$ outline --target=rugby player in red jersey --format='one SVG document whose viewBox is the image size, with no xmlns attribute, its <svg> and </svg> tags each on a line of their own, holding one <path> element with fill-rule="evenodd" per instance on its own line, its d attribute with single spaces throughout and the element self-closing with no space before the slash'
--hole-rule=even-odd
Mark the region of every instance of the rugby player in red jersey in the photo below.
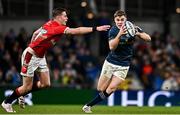
<svg viewBox="0 0 180 115">
<path fill-rule="evenodd" d="M 32 38 L 31 42 L 27 48 L 24 51 L 21 58 L 22 67 L 21 70 L 21 74 L 23 77 L 23 85 L 15 89 L 13 93 L 8 98 L 3 101 L 1 105 L 5 110 L 7 112 L 15 112 L 12 107 L 12 102 L 17 99 L 19 99 L 20 106 L 24 109 L 24 100 L 23 96 L 24 96 L 29 93 L 40 89 L 45 88 L 50 86 L 50 79 L 49 70 L 46 63 L 45 54 L 48 49 L 54 46 L 55 43 L 61 39 L 61 35 L 66 34 L 70 34 L 74 35 L 79 34 L 84 34 L 89 33 L 95 31 L 106 31 L 111 27 L 108 25 L 106 25 L 94 27 L 85 27 L 71 28 L 66 26 L 66 22 L 68 21 L 67 13 L 66 9 L 61 8 L 57 8 L 53 10 L 53 19 L 44 24 L 43 26 L 34 32 Z M 39 74 L 39 81 L 33 83 L 33 79 L 34 73 L 36 70 Z"/>
</svg>

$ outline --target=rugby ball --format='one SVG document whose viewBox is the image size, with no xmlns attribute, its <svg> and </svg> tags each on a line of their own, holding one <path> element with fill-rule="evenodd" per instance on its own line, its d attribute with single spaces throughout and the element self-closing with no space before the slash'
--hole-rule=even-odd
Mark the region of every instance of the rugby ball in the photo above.
<svg viewBox="0 0 180 115">
<path fill-rule="evenodd" d="M 136 33 L 134 25 L 129 21 L 126 21 L 125 23 L 125 27 L 126 27 L 128 34 L 127 32 L 127 37 L 134 37 Z"/>
</svg>

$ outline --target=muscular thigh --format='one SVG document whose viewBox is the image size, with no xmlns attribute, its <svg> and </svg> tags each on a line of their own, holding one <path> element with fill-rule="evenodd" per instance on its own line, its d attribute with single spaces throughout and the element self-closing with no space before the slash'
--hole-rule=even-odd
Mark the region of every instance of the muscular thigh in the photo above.
<svg viewBox="0 0 180 115">
<path fill-rule="evenodd" d="M 120 84 L 121 83 L 125 80 L 118 78 L 120 77 L 113 76 L 111 81 L 108 87 L 118 87 Z"/>
<path fill-rule="evenodd" d="M 110 64 L 110 63 L 105 60 L 102 68 L 100 76 L 104 76 L 110 78 L 112 77 L 113 73 L 113 68 Z"/>
<path fill-rule="evenodd" d="M 118 87 L 124 80 L 116 76 L 113 76 L 111 81 L 108 87 L 107 86 L 106 92 L 110 94 L 111 93 L 115 91 L 115 89 L 116 91 Z"/>
<path fill-rule="evenodd" d="M 33 83 L 33 77 L 23 77 L 23 85 L 18 88 L 19 93 L 22 94 L 23 94 L 28 91 L 31 90 Z"/>
<path fill-rule="evenodd" d="M 50 79 L 49 70 L 47 66 L 47 63 L 45 57 L 43 57 L 40 62 L 38 67 L 37 70 L 39 77 L 40 82 L 43 84 L 50 84 Z"/>
<path fill-rule="evenodd" d="M 40 72 L 38 73 L 40 82 L 42 83 L 40 84 L 50 84 L 50 78 L 49 71 L 44 71 L 46 72 Z"/>
<path fill-rule="evenodd" d="M 105 91 L 109 84 L 111 80 L 111 78 L 104 76 L 100 76 L 97 87 L 98 92 L 99 91 Z"/>
<path fill-rule="evenodd" d="M 111 78 L 113 74 L 113 72 L 112 68 L 106 60 L 105 60 L 102 68 L 100 76 L 97 87 L 97 90 L 102 91 L 104 91 L 108 86 L 110 82 Z"/>
</svg>

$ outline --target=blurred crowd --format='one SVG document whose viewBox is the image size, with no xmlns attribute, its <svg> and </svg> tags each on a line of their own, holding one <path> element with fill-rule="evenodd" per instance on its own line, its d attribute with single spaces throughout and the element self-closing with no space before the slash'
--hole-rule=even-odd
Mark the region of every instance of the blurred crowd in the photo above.
<svg viewBox="0 0 180 115">
<path fill-rule="evenodd" d="M 120 86 L 120 88 L 125 89 L 130 89 L 134 90 L 139 89 L 168 90 L 179 90 L 180 88 L 180 42 L 175 38 L 169 35 L 165 36 L 158 32 L 154 32 L 151 36 L 151 42 L 147 44 L 147 43 L 140 41 L 135 43 L 134 45 L 135 53 L 133 61 L 132 59 L 132 64 L 130 70 L 130 71 L 126 80 L 126 82 Z"/>
<path fill-rule="evenodd" d="M 152 41 L 149 43 L 139 40 L 134 44 L 135 53 L 132 62 L 127 78 L 119 87 L 120 89 L 129 90 L 139 90 L 143 89 L 158 90 L 179 90 L 180 86 L 180 45 L 178 40 L 169 35 L 165 36 L 158 32 L 154 32 L 152 36 Z M 82 88 L 95 88 L 101 69 L 103 62 L 99 60 L 105 60 L 105 55 L 101 55 L 97 57 L 93 55 L 88 43 L 84 37 L 85 36 L 63 36 L 56 46 L 48 51 L 46 58 L 50 70 L 51 82 L 53 87 L 65 87 L 81 89 Z M 21 84 L 21 76 L 19 73 L 21 69 L 21 55 L 23 51 L 27 46 L 31 39 L 31 36 L 28 36 L 28 34 L 24 28 L 21 28 L 18 34 L 16 35 L 13 29 L 10 29 L 8 33 L 0 35 L 0 85 L 3 86 L 10 85 L 17 86 Z M 38 79 L 38 74 L 35 74 L 35 80 Z"/>
</svg>

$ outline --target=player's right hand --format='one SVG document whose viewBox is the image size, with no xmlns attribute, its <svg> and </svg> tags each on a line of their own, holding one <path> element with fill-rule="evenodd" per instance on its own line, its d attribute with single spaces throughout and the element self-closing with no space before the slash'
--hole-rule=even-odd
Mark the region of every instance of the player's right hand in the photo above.
<svg viewBox="0 0 180 115">
<path fill-rule="evenodd" d="M 110 29 L 110 25 L 102 25 L 104 26 L 99 26 L 95 29 L 98 31 L 108 31 L 106 30 Z"/>
<path fill-rule="evenodd" d="M 119 35 L 124 35 L 128 33 L 127 30 L 126 26 L 124 25 L 126 24 L 123 24 L 120 29 L 119 33 L 121 34 Z"/>
</svg>

